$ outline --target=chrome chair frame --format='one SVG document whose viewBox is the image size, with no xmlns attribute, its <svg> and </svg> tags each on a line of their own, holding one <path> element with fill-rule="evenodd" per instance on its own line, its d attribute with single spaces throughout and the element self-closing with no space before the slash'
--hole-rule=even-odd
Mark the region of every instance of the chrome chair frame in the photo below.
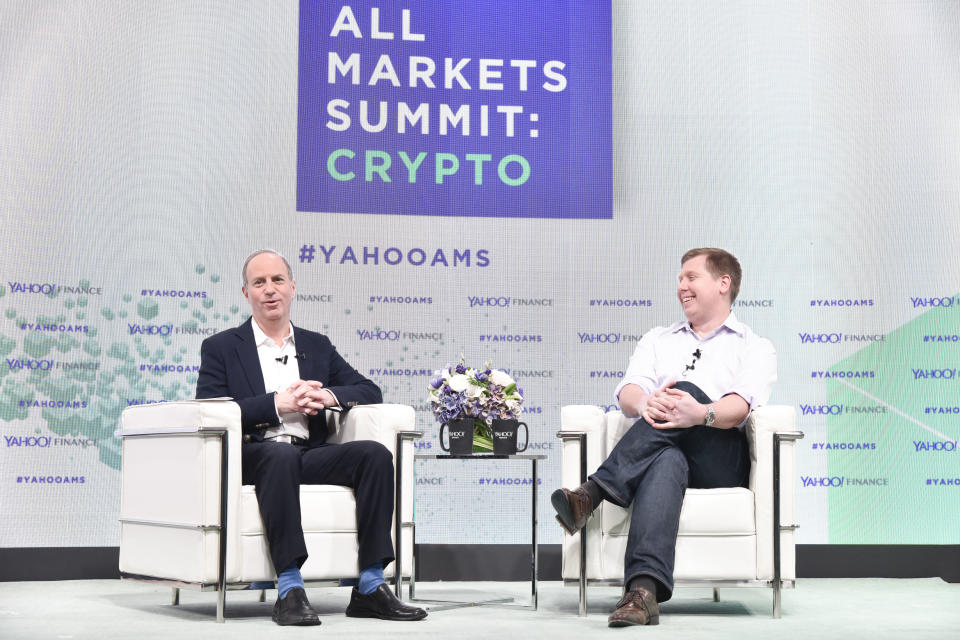
<svg viewBox="0 0 960 640">
<path fill-rule="evenodd" d="M 713 601 L 719 601 L 718 587 L 768 587 L 773 589 L 773 618 L 777 619 L 781 618 L 781 589 L 795 587 L 795 580 L 782 580 L 781 575 L 781 554 L 780 531 L 795 530 L 800 526 L 795 523 L 785 525 L 781 523 L 780 477 L 781 473 L 781 443 L 785 441 L 794 441 L 804 438 L 802 431 L 778 431 L 773 434 L 773 567 L 774 574 L 772 580 L 677 580 L 676 587 L 713 587 Z M 587 606 L 587 585 L 623 586 L 623 580 L 586 579 L 586 537 L 582 529 L 578 534 L 580 539 L 579 577 L 575 580 L 563 580 L 566 586 L 578 585 L 579 591 L 578 616 L 586 616 Z M 580 448 L 580 483 L 587 481 L 587 433 L 583 431 L 562 431 L 555 434 L 562 440 L 578 440 Z"/>
</svg>

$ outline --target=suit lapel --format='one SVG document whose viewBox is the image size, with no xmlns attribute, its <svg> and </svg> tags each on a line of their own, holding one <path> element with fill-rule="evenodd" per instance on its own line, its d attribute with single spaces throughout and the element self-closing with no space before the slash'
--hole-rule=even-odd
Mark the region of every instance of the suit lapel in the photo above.
<svg viewBox="0 0 960 640">
<path fill-rule="evenodd" d="M 235 330 L 238 341 L 236 352 L 241 366 L 253 395 L 261 395 L 265 393 L 265 384 L 252 328 L 252 317 Z"/>
<path fill-rule="evenodd" d="M 309 380 L 316 379 L 312 376 L 314 363 L 310 355 L 313 355 L 315 351 L 308 335 L 304 330 L 294 326 L 293 330 L 296 352 L 299 356 L 304 355 L 298 359 L 298 366 L 300 379 L 305 380 Z"/>
</svg>

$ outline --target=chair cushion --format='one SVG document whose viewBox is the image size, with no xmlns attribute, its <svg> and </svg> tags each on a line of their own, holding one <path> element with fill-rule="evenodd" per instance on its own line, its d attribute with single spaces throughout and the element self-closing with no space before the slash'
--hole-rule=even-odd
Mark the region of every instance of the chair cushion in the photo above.
<svg viewBox="0 0 960 640">
<path fill-rule="evenodd" d="M 679 535 L 752 535 L 756 533 L 753 492 L 745 488 L 735 487 L 712 489 L 688 489 L 685 494 L 680 516 Z M 628 535 L 630 515 L 629 511 L 605 501 L 602 506 L 602 529 L 610 535 Z"/>
<path fill-rule="evenodd" d="M 353 492 L 351 488 L 329 485 L 302 485 L 300 493 L 302 523 L 305 534 L 313 532 L 348 532 L 355 533 L 357 529 L 356 512 L 356 504 Z M 243 485 L 241 493 L 240 535 L 247 536 L 264 534 L 263 525 L 255 492 L 253 485 Z"/>
<path fill-rule="evenodd" d="M 756 580 L 756 536 L 688 536 L 678 536 L 676 548 L 676 562 L 673 577 L 677 580 Z M 592 578 L 611 580 L 623 580 L 624 560 L 628 536 L 607 536 L 603 538 L 599 572 L 588 567 L 588 575 Z"/>
</svg>

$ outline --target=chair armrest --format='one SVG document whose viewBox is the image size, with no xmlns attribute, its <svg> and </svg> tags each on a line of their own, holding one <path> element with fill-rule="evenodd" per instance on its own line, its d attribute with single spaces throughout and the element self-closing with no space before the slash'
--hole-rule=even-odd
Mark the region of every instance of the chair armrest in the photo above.
<svg viewBox="0 0 960 640">
<path fill-rule="evenodd" d="M 240 463 L 241 419 L 239 406 L 232 401 L 217 400 L 161 403 L 128 407 L 121 413 L 121 427 L 117 434 L 122 438 L 121 499 L 121 518 L 175 522 L 183 519 L 206 525 L 219 520 L 221 450 L 220 437 L 205 437 L 226 431 L 228 468 L 227 483 L 229 493 L 228 506 L 235 506 L 232 501 L 239 500 L 241 473 Z"/>
<path fill-rule="evenodd" d="M 372 404 L 355 406 L 344 412 L 333 414 L 334 422 L 328 441 L 334 443 L 341 443 L 359 440 L 371 440 L 378 441 L 395 454 L 397 434 L 406 431 L 415 431 L 415 412 L 412 406 L 397 404 Z"/>
<path fill-rule="evenodd" d="M 586 445 L 586 474 L 592 473 L 602 461 L 601 455 L 604 449 L 603 442 L 606 429 L 606 417 L 602 408 L 594 405 L 568 405 L 561 408 L 561 428 L 557 435 L 561 440 L 561 485 L 570 489 L 577 486 L 582 482 L 581 471 L 583 451 L 581 445 Z"/>
<path fill-rule="evenodd" d="M 779 481 L 780 525 L 793 525 L 796 521 L 796 448 L 794 439 L 803 435 L 796 431 L 796 412 L 794 406 L 772 405 L 757 408 L 753 411 L 745 429 L 750 447 L 751 465 L 749 488 L 754 492 L 757 533 L 757 551 L 758 579 L 770 579 L 773 575 L 774 517 L 774 478 L 773 451 L 775 433 L 789 434 L 780 441 L 780 476 Z M 794 538 L 792 529 L 780 532 L 780 544 L 782 560 L 782 577 L 791 579 L 795 576 L 794 555 Z"/>
<path fill-rule="evenodd" d="M 181 548 L 177 560 L 165 559 L 155 552 L 155 543 L 169 532 L 197 530 L 219 526 L 222 508 L 226 513 L 226 574 L 229 578 L 238 572 L 240 540 L 237 524 L 241 483 L 241 414 L 238 404 L 228 400 L 203 400 L 140 405 L 126 408 L 122 413 L 119 434 L 122 439 L 120 570 L 129 573 L 158 576 L 193 582 L 209 583 L 217 580 L 216 554 L 203 555 L 211 562 L 198 562 L 191 554 L 199 547 Z M 227 454 L 225 504 L 221 504 L 222 452 L 225 443 Z M 208 540 L 217 541 L 218 535 L 214 532 Z M 225 434 L 225 442 L 219 436 Z"/>
</svg>

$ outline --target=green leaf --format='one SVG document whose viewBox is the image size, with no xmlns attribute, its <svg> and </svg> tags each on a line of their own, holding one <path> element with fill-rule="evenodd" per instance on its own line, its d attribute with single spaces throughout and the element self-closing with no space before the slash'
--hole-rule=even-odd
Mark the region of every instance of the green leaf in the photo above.
<svg viewBox="0 0 960 640">
<path fill-rule="evenodd" d="M 474 436 L 473 447 L 473 452 L 493 452 L 493 444 L 492 439 L 481 435 L 475 432 Z"/>
</svg>

